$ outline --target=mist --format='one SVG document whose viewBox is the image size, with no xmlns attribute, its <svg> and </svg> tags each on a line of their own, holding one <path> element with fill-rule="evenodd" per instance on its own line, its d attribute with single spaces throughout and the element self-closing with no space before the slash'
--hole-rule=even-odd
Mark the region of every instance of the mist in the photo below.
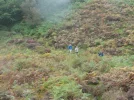
<svg viewBox="0 0 134 100">
<path fill-rule="evenodd" d="M 43 18 L 43 19 L 55 22 L 57 22 L 65 17 L 66 15 L 69 11 L 68 6 L 69 8 L 70 2 L 70 0 L 40 0 L 36 2 L 38 3 L 37 6 L 40 11 L 41 18 Z"/>
</svg>

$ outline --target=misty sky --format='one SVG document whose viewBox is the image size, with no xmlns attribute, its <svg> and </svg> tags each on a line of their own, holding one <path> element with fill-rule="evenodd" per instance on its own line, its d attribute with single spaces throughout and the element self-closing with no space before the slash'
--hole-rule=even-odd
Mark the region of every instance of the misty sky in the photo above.
<svg viewBox="0 0 134 100">
<path fill-rule="evenodd" d="M 39 0 L 38 3 L 38 7 L 40 10 L 41 14 L 43 18 L 45 17 L 47 19 L 57 17 L 54 15 L 56 15 L 62 12 L 62 11 L 67 9 L 69 4 L 70 0 Z M 62 16 L 64 16 L 63 14 Z"/>
</svg>

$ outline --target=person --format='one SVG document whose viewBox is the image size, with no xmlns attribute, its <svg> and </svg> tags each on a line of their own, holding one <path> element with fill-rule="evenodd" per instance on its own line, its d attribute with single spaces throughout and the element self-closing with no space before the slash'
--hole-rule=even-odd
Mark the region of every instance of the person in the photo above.
<svg viewBox="0 0 134 100">
<path fill-rule="evenodd" d="M 75 48 L 75 53 L 78 53 L 79 49 L 77 45 Z"/>
<path fill-rule="evenodd" d="M 70 53 L 71 53 L 73 48 L 71 44 L 69 44 L 68 48 Z"/>
<path fill-rule="evenodd" d="M 98 54 L 100 57 L 104 56 L 104 53 L 103 52 L 99 52 Z"/>
</svg>

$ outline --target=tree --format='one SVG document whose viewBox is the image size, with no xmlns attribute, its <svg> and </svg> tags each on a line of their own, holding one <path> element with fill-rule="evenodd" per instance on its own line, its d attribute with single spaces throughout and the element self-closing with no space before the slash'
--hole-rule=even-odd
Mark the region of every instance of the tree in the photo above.
<svg viewBox="0 0 134 100">
<path fill-rule="evenodd" d="M 41 20 L 41 15 L 40 17 L 39 9 L 35 6 L 37 5 L 37 1 L 35 0 L 24 0 L 26 1 L 22 2 L 21 7 L 21 9 L 23 13 L 23 17 L 26 23 L 30 24 L 31 25 L 36 25 L 40 24 Z"/>
<path fill-rule="evenodd" d="M 22 12 L 19 5 L 20 5 L 20 4 L 22 0 L 0 0 L 0 25 L 8 26 L 12 25 L 21 20 L 22 20 Z"/>
</svg>

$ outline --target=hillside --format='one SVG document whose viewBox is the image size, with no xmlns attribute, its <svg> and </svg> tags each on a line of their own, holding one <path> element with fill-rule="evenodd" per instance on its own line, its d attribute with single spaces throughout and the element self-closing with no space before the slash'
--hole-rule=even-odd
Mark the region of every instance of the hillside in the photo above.
<svg viewBox="0 0 134 100">
<path fill-rule="evenodd" d="M 118 2 L 115 0 L 92 0 L 78 8 L 59 25 L 52 27 L 44 37 L 28 36 L 15 32 L 0 31 L 0 96 L 0 100 L 133 100 L 134 96 L 134 11 L 134 7 L 133 2 L 125 2 L 125 0 L 122 0 L 122 2 Z M 68 44 L 72 44 L 74 48 L 77 44 L 79 48 L 79 52 L 77 55 L 74 51 L 71 53 L 66 49 Z M 102 57 L 98 56 L 98 52 L 104 51 L 104 56 Z"/>
<path fill-rule="evenodd" d="M 91 48 L 98 47 L 98 50 L 104 49 L 105 53 L 112 55 L 122 55 L 127 53 L 128 54 L 133 54 L 134 48 L 134 7 L 133 5 L 131 6 L 128 5 L 123 3 L 124 2 L 120 3 L 115 2 L 111 3 L 112 1 L 111 2 L 107 0 L 103 0 L 99 1 L 93 1 L 92 3 L 88 4 L 84 7 L 82 9 L 78 9 L 78 11 L 74 14 L 73 18 L 68 18 L 62 28 L 58 30 L 51 30 L 50 33 L 51 34 L 55 33 L 52 40 L 53 40 L 52 43 L 53 44 L 58 48 L 65 48 L 68 44 L 79 45 L 80 47 Z"/>
</svg>

